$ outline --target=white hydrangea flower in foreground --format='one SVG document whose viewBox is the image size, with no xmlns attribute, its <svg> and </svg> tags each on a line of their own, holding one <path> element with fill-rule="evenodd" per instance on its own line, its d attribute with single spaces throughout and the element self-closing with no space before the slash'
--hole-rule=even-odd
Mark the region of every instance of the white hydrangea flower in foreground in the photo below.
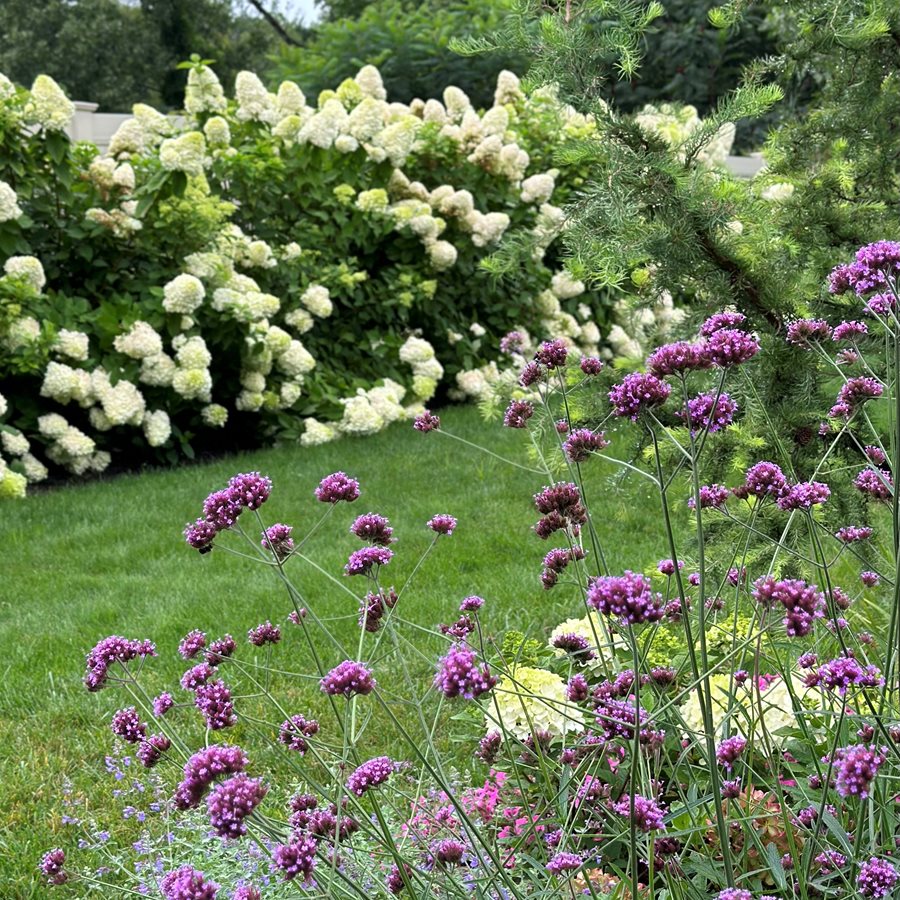
<svg viewBox="0 0 900 900">
<path fill-rule="evenodd" d="M 443 271 L 453 267 L 456 263 L 458 258 L 458 252 L 455 246 L 450 242 L 443 240 L 436 240 L 427 244 L 427 250 L 430 262 L 439 271 Z"/>
<path fill-rule="evenodd" d="M 365 391 L 360 389 L 357 396 L 339 400 L 344 407 L 344 412 L 342 418 L 338 424 L 338 428 L 342 433 L 354 435 L 368 435 L 376 433 L 384 426 L 384 420 L 370 403 Z"/>
<path fill-rule="evenodd" d="M 28 439 L 20 432 L 15 433 L 4 431 L 0 433 L 0 445 L 5 453 L 15 457 L 20 457 L 29 451 L 30 447 Z"/>
<path fill-rule="evenodd" d="M 0 417 L 4 416 L 7 412 L 9 407 L 7 399 L 0 393 Z"/>
<path fill-rule="evenodd" d="M 141 364 L 141 372 L 138 379 L 143 383 L 155 387 L 166 387 L 171 386 L 176 367 L 174 360 L 164 352 L 157 355 L 143 358 Z"/>
<path fill-rule="evenodd" d="M 290 242 L 283 247 L 281 251 L 282 260 L 289 261 L 299 258 L 302 254 L 302 247 L 296 242 Z"/>
<path fill-rule="evenodd" d="M 185 92 L 185 109 L 189 114 L 194 115 L 205 112 L 224 112 L 227 107 L 227 102 L 220 82 L 214 71 L 207 66 L 193 67 L 189 70 Z"/>
<path fill-rule="evenodd" d="M 401 347 L 399 351 L 399 356 L 402 362 L 411 365 L 431 359 L 435 357 L 435 352 L 432 346 L 428 341 L 414 336 L 410 336 Z"/>
<path fill-rule="evenodd" d="M 96 449 L 94 441 L 80 430 L 74 426 L 69 425 L 56 441 L 56 445 L 62 453 L 70 457 L 80 457 L 91 456 Z"/>
<path fill-rule="evenodd" d="M 135 118 L 141 126 L 145 134 L 151 137 L 154 144 L 158 143 L 159 139 L 172 133 L 173 129 L 173 122 L 164 114 L 147 104 L 139 103 L 133 105 L 132 112 Z"/>
<path fill-rule="evenodd" d="M 69 427 L 69 424 L 63 416 L 55 413 L 50 413 L 39 417 L 37 422 L 39 433 L 46 437 L 53 439 L 57 439 L 63 435 Z"/>
<path fill-rule="evenodd" d="M 16 350 L 22 348 L 37 341 L 41 333 L 40 323 L 32 317 L 26 316 L 15 319 L 10 325 L 6 335 L 4 343 L 9 350 Z"/>
<path fill-rule="evenodd" d="M 202 304 L 205 296 L 205 289 L 199 278 L 189 274 L 180 274 L 170 281 L 164 287 L 163 307 L 166 311 L 173 314 L 190 315 Z"/>
<path fill-rule="evenodd" d="M 415 375 L 433 379 L 437 381 L 441 379 L 444 373 L 444 368 L 435 356 L 430 357 L 432 358 L 425 359 L 412 363 L 413 374 Z"/>
<path fill-rule="evenodd" d="M 534 174 L 522 181 L 520 199 L 525 203 L 545 203 L 550 200 L 555 186 L 555 178 L 553 172 Z"/>
<path fill-rule="evenodd" d="M 211 427 L 224 427 L 228 418 L 228 410 L 223 406 L 219 404 L 209 404 L 201 409 L 201 418 L 204 423 Z"/>
<path fill-rule="evenodd" d="M 159 155 L 160 162 L 165 169 L 172 171 L 179 171 L 189 175 L 200 176 L 208 162 L 208 158 L 206 154 L 206 143 L 203 133 L 196 131 L 189 131 L 177 137 L 164 140 L 160 146 Z"/>
<path fill-rule="evenodd" d="M 137 154 L 143 152 L 148 142 L 148 137 L 140 123 L 136 118 L 125 119 L 111 138 L 107 151 L 110 157 L 119 158 L 123 155 Z"/>
<path fill-rule="evenodd" d="M 176 368 L 172 378 L 172 388 L 180 396 L 186 399 L 199 399 L 205 403 L 209 403 L 212 386 L 212 378 L 208 369 L 192 369 Z"/>
<path fill-rule="evenodd" d="M 473 211 L 467 220 L 472 232 L 472 243 L 479 248 L 500 240 L 511 222 L 508 215 L 504 213 L 494 212 L 483 214 Z"/>
<path fill-rule="evenodd" d="M 64 405 L 75 399 L 81 401 L 87 398 L 92 392 L 91 384 L 89 376 L 81 370 L 77 370 L 65 364 L 50 360 L 46 367 L 40 392 L 41 396 L 51 398 Z"/>
<path fill-rule="evenodd" d="M 456 378 L 457 386 L 466 396 L 477 399 L 484 395 L 489 388 L 489 384 L 487 380 L 484 372 L 479 369 L 473 369 L 471 370 L 463 370 L 457 373 Z"/>
<path fill-rule="evenodd" d="M 330 424 L 321 422 L 312 417 L 304 419 L 305 430 L 300 439 L 301 446 L 315 446 L 331 442 L 340 436 L 337 429 Z"/>
<path fill-rule="evenodd" d="M 280 120 L 290 115 L 302 115 L 306 107 L 306 99 L 304 93 L 296 83 L 291 81 L 285 81 L 280 84 L 275 101 L 276 118 Z"/>
<path fill-rule="evenodd" d="M 126 332 L 117 336 L 114 340 L 114 347 L 117 351 L 135 359 L 157 356 L 163 352 L 162 339 L 153 327 L 144 321 L 138 320 L 132 324 L 131 328 Z"/>
<path fill-rule="evenodd" d="M 46 479 L 48 475 L 47 467 L 31 453 L 25 453 L 21 458 L 25 477 L 29 483 L 37 483 Z"/>
<path fill-rule="evenodd" d="M 366 392 L 367 399 L 372 408 L 382 420 L 384 424 L 389 424 L 404 418 L 404 410 L 400 402 L 407 393 L 403 387 L 387 378 L 383 386 L 372 388 Z"/>
<path fill-rule="evenodd" d="M 313 328 L 314 322 L 313 318 L 307 310 L 299 308 L 289 312 L 285 317 L 285 323 L 296 330 L 301 335 L 307 332 Z"/>
<path fill-rule="evenodd" d="M 25 499 L 27 491 L 27 481 L 26 476 L 4 467 L 0 475 L 0 499 Z"/>
<path fill-rule="evenodd" d="M 368 97 L 378 100 L 386 100 L 387 94 L 379 71 L 374 65 L 367 65 L 360 69 L 354 79 L 361 92 Z"/>
<path fill-rule="evenodd" d="M 255 412 L 261 408 L 265 399 L 262 393 L 242 390 L 235 401 L 235 408 L 239 411 Z"/>
<path fill-rule="evenodd" d="M 250 242 L 246 248 L 243 258 L 244 264 L 250 267 L 271 268 L 277 266 L 277 261 L 270 246 L 265 241 L 259 240 L 255 240 Z"/>
<path fill-rule="evenodd" d="M 178 366 L 184 369 L 205 369 L 209 367 L 212 357 L 203 338 L 199 334 L 179 341 L 177 337 L 176 358 Z"/>
<path fill-rule="evenodd" d="M 148 413 L 145 417 L 143 423 L 143 429 L 148 444 L 152 447 L 158 447 L 164 445 L 169 439 L 171 432 L 171 426 L 168 414 L 162 410 L 158 410 Z"/>
<path fill-rule="evenodd" d="M 66 96 L 54 79 L 47 75 L 38 75 L 32 86 L 30 97 L 25 108 L 26 119 L 31 122 L 49 131 L 65 131 L 70 125 L 75 112 L 75 106 Z"/>
<path fill-rule="evenodd" d="M 237 115 L 238 121 L 256 121 L 274 125 L 277 118 L 273 96 L 269 93 L 260 79 L 254 73 L 247 71 L 240 71 L 236 77 L 235 90 L 235 96 L 238 103 Z"/>
<path fill-rule="evenodd" d="M 346 109 L 338 99 L 329 99 L 318 112 L 311 117 L 302 127 L 297 136 L 298 142 L 305 143 L 307 142 L 322 149 L 327 149 L 331 147 L 338 136 L 344 129 L 348 117 Z"/>
<path fill-rule="evenodd" d="M 17 196 L 14 190 L 5 181 L 0 181 L 0 223 L 18 219 L 24 213 L 17 203 Z"/>
<path fill-rule="evenodd" d="M 501 680 L 493 695 L 495 704 L 489 710 L 488 730 L 492 730 L 499 724 L 503 730 L 522 740 L 535 733 L 548 732 L 557 738 L 571 732 L 579 733 L 584 730 L 584 718 L 581 710 L 567 700 L 565 683 L 560 676 L 543 669 L 519 666 Z M 497 724 L 489 720 L 493 715 L 500 719 Z"/>
<path fill-rule="evenodd" d="M 412 389 L 416 397 L 423 401 L 427 401 L 433 397 L 437 388 L 437 379 L 421 374 L 415 374 L 413 378 Z"/>
<path fill-rule="evenodd" d="M 512 72 L 507 70 L 502 70 L 498 75 L 496 87 L 494 95 L 494 103 L 498 105 L 510 103 L 516 103 L 524 99 L 524 94 L 521 89 L 519 77 Z"/>
<path fill-rule="evenodd" d="M 476 338 L 484 336 L 486 333 L 486 329 L 478 323 L 476 322 L 471 324 L 469 330 L 472 334 Z"/>
<path fill-rule="evenodd" d="M 350 112 L 347 123 L 347 133 L 360 142 L 371 142 L 384 126 L 384 114 L 386 103 L 367 96 Z"/>
<path fill-rule="evenodd" d="M 788 199 L 793 195 L 795 188 L 793 184 L 785 182 L 781 182 L 767 186 L 761 191 L 760 196 L 763 200 L 774 202 L 781 202 Z"/>
<path fill-rule="evenodd" d="M 6 76 L 0 72 L 0 101 L 4 101 L 10 99 L 15 96 L 16 90 L 15 84 Z"/>
<path fill-rule="evenodd" d="M 226 146 L 230 144 L 231 140 L 230 128 L 227 121 L 222 116 L 213 116 L 204 124 L 203 133 L 208 143 L 212 146 Z"/>
<path fill-rule="evenodd" d="M 24 280 L 35 292 L 40 292 L 46 284 L 46 277 L 41 262 L 34 256 L 11 256 L 4 265 L 4 271 L 9 277 Z"/>
<path fill-rule="evenodd" d="M 299 340 L 292 340 L 288 349 L 277 357 L 276 364 L 279 370 L 290 377 L 295 377 L 307 374 L 315 367 L 316 361 Z"/>
<path fill-rule="evenodd" d="M 279 408 L 284 409 L 288 409 L 298 401 L 302 394 L 302 381 L 286 381 L 281 386 L 278 393 L 279 403 Z"/>
<path fill-rule="evenodd" d="M 146 405 L 143 395 L 134 384 L 126 380 L 122 379 L 99 395 L 104 413 L 112 425 L 140 425 L 144 418 Z"/>
<path fill-rule="evenodd" d="M 300 298 L 301 302 L 309 312 L 318 317 L 322 318 L 330 316 L 333 311 L 333 306 L 328 289 L 320 285 L 314 284 L 309 286 Z"/>
<path fill-rule="evenodd" d="M 573 298 L 585 292 L 585 286 L 583 282 L 574 279 L 568 271 L 563 270 L 554 274 L 551 281 L 551 290 L 555 296 L 562 300 Z"/>
</svg>

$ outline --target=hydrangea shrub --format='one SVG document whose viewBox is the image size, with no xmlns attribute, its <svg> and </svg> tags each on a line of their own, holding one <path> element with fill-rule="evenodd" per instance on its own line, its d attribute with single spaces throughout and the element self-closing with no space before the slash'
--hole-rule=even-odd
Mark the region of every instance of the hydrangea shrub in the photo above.
<svg viewBox="0 0 900 900">
<path fill-rule="evenodd" d="M 665 296 L 637 322 L 601 335 L 618 315 L 607 295 L 593 291 L 561 265 L 555 248 L 565 220 L 561 205 L 573 199 L 581 181 L 577 163 L 556 163 L 557 151 L 571 141 L 591 138 L 594 122 L 559 103 L 549 90 L 526 95 L 511 72 L 500 74 L 491 108 L 478 112 L 459 88 L 447 87 L 442 98 L 391 104 L 376 69 L 368 66 L 333 90 L 309 99 L 290 81 L 271 94 L 253 73 L 240 72 L 230 99 L 212 70 L 198 62 L 189 70 L 184 116 L 171 118 L 139 103 L 101 156 L 91 145 L 70 143 L 64 132 L 75 108 L 50 78 L 41 77 L 29 92 L 0 80 L 0 290 L 2 495 L 17 496 L 52 470 L 79 475 L 146 459 L 171 460 L 211 447 L 251 445 L 278 439 L 313 445 L 345 435 L 365 435 L 416 413 L 435 396 L 480 399 L 509 377 L 499 337 L 516 329 L 526 348 L 553 334 L 587 354 L 637 355 L 639 339 L 678 322 L 679 313 Z M 479 264 L 505 240 L 531 245 L 529 257 L 503 280 L 493 280 Z M 644 112 L 645 126 L 671 135 L 698 125 L 690 113 L 679 119 L 669 110 Z"/>
</svg>

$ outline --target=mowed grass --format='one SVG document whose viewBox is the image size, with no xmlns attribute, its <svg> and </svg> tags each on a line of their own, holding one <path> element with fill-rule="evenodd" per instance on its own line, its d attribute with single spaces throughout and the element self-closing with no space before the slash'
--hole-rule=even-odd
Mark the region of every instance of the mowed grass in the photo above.
<svg viewBox="0 0 900 900">
<path fill-rule="evenodd" d="M 274 494 L 261 510 L 266 524 L 287 521 L 301 538 L 324 512 L 312 494 L 321 477 L 339 469 L 361 480 L 363 495 L 355 504 L 340 504 L 306 550 L 323 569 L 340 579 L 348 554 L 360 544 L 347 530 L 356 515 L 373 510 L 389 517 L 399 540 L 383 581 L 401 586 L 432 539 L 424 524 L 434 513 L 450 513 L 460 520 L 456 534 L 440 541 L 401 600 L 403 619 L 428 629 L 454 619 L 460 599 L 475 592 L 487 600 L 482 620 L 492 636 L 513 628 L 539 638 L 562 619 L 580 613 L 577 597 L 568 588 L 545 592 L 539 582 L 540 562 L 548 547 L 529 530 L 536 519 L 531 497 L 548 479 L 507 464 L 440 434 L 420 435 L 405 422 L 371 438 L 343 441 L 317 448 L 285 447 L 167 471 L 154 471 L 50 491 L 0 508 L 0 650 L 0 899 L 45 896 L 34 869 L 42 852 L 60 842 L 71 847 L 74 836 L 60 823 L 63 778 L 91 797 L 108 797 L 111 785 L 102 761 L 113 745 L 108 723 L 112 710 L 132 703 L 119 687 L 90 695 L 81 685 L 86 651 L 108 633 L 152 639 L 160 650 L 141 675 L 151 695 L 167 689 L 184 701 L 178 680 L 186 665 L 176 653 L 178 640 L 195 627 L 215 637 L 229 631 L 238 642 L 238 656 L 250 662 L 257 651 L 246 643 L 246 630 L 266 619 L 282 624 L 285 636 L 273 653 L 273 666 L 307 677 L 277 676 L 271 687 L 297 712 L 322 711 L 310 651 L 297 627 L 284 623 L 292 605 L 273 571 L 219 551 L 201 557 L 182 542 L 180 529 L 199 514 L 204 497 L 238 471 L 259 470 L 274 479 Z M 609 479 L 614 467 L 596 461 L 592 489 L 593 512 L 612 570 L 645 568 L 659 557 L 657 503 L 636 483 L 623 492 Z M 355 647 L 358 635 L 356 602 L 335 584 L 300 560 L 292 560 L 292 573 L 308 604 L 346 647 Z M 455 408 L 442 414 L 445 429 L 526 464 L 526 435 L 480 421 L 476 410 Z M 427 689 L 441 643 L 410 627 L 404 650 L 411 675 Z M 366 734 L 366 754 L 399 747 L 385 729 L 371 727 Z M 195 746 L 204 740 L 196 711 L 175 711 Z M 343 657 L 325 640 L 318 645 L 329 666 Z M 245 734 L 240 725 L 219 737 L 239 742 Z M 363 579 L 344 580 L 351 588 L 364 588 Z"/>
</svg>

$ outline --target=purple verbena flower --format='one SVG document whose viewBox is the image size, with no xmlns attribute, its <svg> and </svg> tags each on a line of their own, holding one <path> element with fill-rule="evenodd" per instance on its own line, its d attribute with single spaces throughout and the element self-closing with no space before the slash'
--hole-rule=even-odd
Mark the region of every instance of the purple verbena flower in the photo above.
<svg viewBox="0 0 900 900">
<path fill-rule="evenodd" d="M 713 484 L 701 486 L 699 491 L 700 509 L 708 508 L 722 509 L 725 505 L 730 493 L 729 489 L 721 484 L 713 483 Z M 688 508 L 695 509 L 695 498 L 691 496 L 688 500 Z"/>
<path fill-rule="evenodd" d="M 520 385 L 527 388 L 538 382 L 543 380 L 546 376 L 546 371 L 544 367 L 537 362 L 532 361 L 526 364 L 521 371 L 518 381 Z"/>
<path fill-rule="evenodd" d="M 155 645 L 148 640 L 131 640 L 117 635 L 113 635 L 99 641 L 86 656 L 87 671 L 84 677 L 84 683 L 88 690 L 93 692 L 101 690 L 105 685 L 109 675 L 109 669 L 116 662 L 122 665 L 135 659 L 157 655 Z"/>
<path fill-rule="evenodd" d="M 247 827 L 244 821 L 262 801 L 268 792 L 268 787 L 259 779 L 252 779 L 243 773 L 239 773 L 215 786 L 207 799 L 207 808 L 211 825 L 215 833 L 224 838 L 237 838 L 247 833 Z"/>
<path fill-rule="evenodd" d="M 311 876 L 316 863 L 317 841 L 309 836 L 295 835 L 290 843 L 276 845 L 273 852 L 273 860 L 275 867 L 281 870 L 285 881 L 290 881 L 300 876 L 302 881 L 307 881 Z"/>
<path fill-rule="evenodd" d="M 182 688 L 187 691 L 195 691 L 201 686 L 207 683 L 216 673 L 215 668 L 205 661 L 196 665 L 186 671 L 182 677 L 180 683 Z"/>
<path fill-rule="evenodd" d="M 203 512 L 207 521 L 214 525 L 217 530 L 224 530 L 233 526 L 244 509 L 243 505 L 228 488 L 210 493 L 203 503 Z"/>
<path fill-rule="evenodd" d="M 721 311 L 715 314 L 707 319 L 701 326 L 698 333 L 703 337 L 709 337 L 717 331 L 725 329 L 735 329 L 743 327 L 747 317 L 738 312 Z"/>
<path fill-rule="evenodd" d="M 394 555 L 393 551 L 385 547 L 375 546 L 368 546 L 353 552 L 344 568 L 347 576 L 368 575 L 374 567 L 387 565 Z"/>
<path fill-rule="evenodd" d="M 512 400 L 509 404 L 504 414 L 503 425 L 509 428 L 522 429 L 527 427 L 527 421 L 534 415 L 534 407 L 530 402 L 522 400 Z"/>
<path fill-rule="evenodd" d="M 839 795 L 843 797 L 855 796 L 864 799 L 869 796 L 870 788 L 885 758 L 883 754 L 869 746 L 862 744 L 837 749 L 833 755 L 832 760 L 836 777 L 835 786 Z"/>
<path fill-rule="evenodd" d="M 433 843 L 430 849 L 430 853 L 435 863 L 442 865 L 455 865 L 460 864 L 465 853 L 467 846 L 460 841 L 453 839 L 443 839 Z"/>
<path fill-rule="evenodd" d="M 803 482 L 791 486 L 780 496 L 776 500 L 777 505 L 784 510 L 793 510 L 798 509 L 809 510 L 812 506 L 825 503 L 831 495 L 831 490 L 827 484 L 819 482 Z"/>
<path fill-rule="evenodd" d="M 857 886 L 861 895 L 868 898 L 874 898 L 878 900 L 887 896 L 896 886 L 898 879 L 897 869 L 890 863 L 873 857 L 862 864 L 857 880 Z"/>
<path fill-rule="evenodd" d="M 760 346 L 757 340 L 751 335 L 739 329 L 719 329 L 709 336 L 704 348 L 705 355 L 713 365 L 722 368 L 728 368 L 746 362 L 758 353 Z"/>
<path fill-rule="evenodd" d="M 646 367 L 650 373 L 658 378 L 686 372 L 710 368 L 711 362 L 705 354 L 703 345 L 680 341 L 675 343 L 665 344 L 655 349 L 646 360 Z"/>
<path fill-rule="evenodd" d="M 49 884 L 56 885 L 62 885 L 68 881 L 68 875 L 64 869 L 66 855 L 64 850 L 60 848 L 55 848 L 48 851 L 43 855 L 39 867 L 42 873 L 46 878 Z"/>
<path fill-rule="evenodd" d="M 622 576 L 602 576 L 594 580 L 587 589 L 586 603 L 604 615 L 619 619 L 623 623 L 631 625 L 658 621 L 664 616 L 665 610 L 661 595 L 652 593 L 650 582 L 645 576 L 627 570 Z"/>
<path fill-rule="evenodd" d="M 632 810 L 632 797 L 624 796 L 616 803 L 612 804 L 613 810 L 620 815 L 633 820 L 638 830 L 646 833 L 652 831 L 661 831 L 665 830 L 664 818 L 665 814 L 665 809 L 652 799 L 637 795 L 633 796 L 633 813 Z"/>
<path fill-rule="evenodd" d="M 866 376 L 860 376 L 849 379 L 840 389 L 835 404 L 830 411 L 830 415 L 834 417 L 841 417 L 849 419 L 859 407 L 869 400 L 881 397 L 883 393 L 883 385 L 874 378 Z"/>
<path fill-rule="evenodd" d="M 118 710 L 113 716 L 111 723 L 111 730 L 116 736 L 129 743 L 139 743 L 146 735 L 146 725 L 141 720 L 135 707 L 129 707 Z"/>
<path fill-rule="evenodd" d="M 237 722 L 230 690 L 223 680 L 216 680 L 199 686 L 194 693 L 194 704 L 203 714 L 206 720 L 206 726 L 211 730 L 219 730 L 233 725 Z"/>
<path fill-rule="evenodd" d="M 509 331 L 500 341 L 500 349 L 502 353 L 511 356 L 522 352 L 525 346 L 525 337 L 521 332 L 515 331 Z"/>
<path fill-rule="evenodd" d="M 395 769 L 395 763 L 387 756 L 381 756 L 369 760 L 358 767 L 348 778 L 346 784 L 347 790 L 359 797 L 369 790 L 386 782 Z"/>
<path fill-rule="evenodd" d="M 592 376 L 599 375 L 603 368 L 604 364 L 598 357 L 588 357 L 586 356 L 581 358 L 580 365 L 581 370 L 585 375 Z"/>
<path fill-rule="evenodd" d="M 824 341 L 832 337 L 832 328 L 826 321 L 819 319 L 799 319 L 788 324 L 787 335 L 788 342 L 799 345 L 805 345 L 812 341 Z"/>
<path fill-rule="evenodd" d="M 159 888 L 165 900 L 215 900 L 220 887 L 217 883 L 207 880 L 202 872 L 194 869 L 187 864 L 165 874 L 159 884 Z"/>
<path fill-rule="evenodd" d="M 236 648 L 236 643 L 234 639 L 231 635 L 227 634 L 222 637 L 210 643 L 206 653 L 205 658 L 208 664 L 214 666 L 218 665 L 233 654 Z"/>
<path fill-rule="evenodd" d="M 226 745 L 212 745 L 192 755 L 184 766 L 184 777 L 176 789 L 173 800 L 176 808 L 184 810 L 198 806 L 209 785 L 218 777 L 242 772 L 249 761 L 241 747 Z"/>
<path fill-rule="evenodd" d="M 206 553 L 211 551 L 213 542 L 219 531 L 219 529 L 211 522 L 203 518 L 199 518 L 193 523 L 188 523 L 185 527 L 183 532 L 186 543 L 193 548 L 198 550 L 201 554 Z"/>
<path fill-rule="evenodd" d="M 375 513 L 367 513 L 358 517 L 350 527 L 350 532 L 361 539 L 375 545 L 387 546 L 394 541 L 392 537 L 393 531 L 388 519 Z"/>
<path fill-rule="evenodd" d="M 415 430 L 425 433 L 440 429 L 440 420 L 439 416 L 433 414 L 427 409 L 419 415 L 415 417 L 413 426 Z"/>
<path fill-rule="evenodd" d="M 278 740 L 291 750 L 304 755 L 309 747 L 307 739 L 318 733 L 320 724 L 314 719 L 307 720 L 304 716 L 297 714 L 282 722 L 279 731 Z"/>
<path fill-rule="evenodd" d="M 281 633 L 280 628 L 267 620 L 248 631 L 248 640 L 250 644 L 260 647 L 266 644 L 273 644 L 278 643 L 281 639 Z"/>
<path fill-rule="evenodd" d="M 427 526 L 438 535 L 452 535 L 457 525 L 457 521 L 454 517 L 447 514 L 437 514 L 428 521 Z"/>
<path fill-rule="evenodd" d="M 492 689 L 499 680 L 491 675 L 487 665 L 480 665 L 474 650 L 463 643 L 457 643 L 450 647 L 445 656 L 440 659 L 438 671 L 434 679 L 434 687 L 449 699 L 460 697 L 471 700 L 478 698 Z"/>
<path fill-rule="evenodd" d="M 843 321 L 836 326 L 832 334 L 832 339 L 835 343 L 847 340 L 854 340 L 858 337 L 863 336 L 868 334 L 868 327 L 864 322 L 856 321 Z"/>
<path fill-rule="evenodd" d="M 283 561 L 294 551 L 294 542 L 291 536 L 293 527 L 282 523 L 277 523 L 264 530 L 261 534 L 261 545 L 263 549 L 270 550 L 278 561 Z"/>
<path fill-rule="evenodd" d="M 872 535 L 873 529 L 867 526 L 843 526 L 837 531 L 836 535 L 837 539 L 844 543 L 852 543 L 869 539 Z"/>
<path fill-rule="evenodd" d="M 571 462 L 578 463 L 586 461 L 595 452 L 599 452 L 609 446 L 609 442 L 606 438 L 604 432 L 594 432 L 590 429 L 585 428 L 572 431 L 563 444 L 564 453 Z"/>
<path fill-rule="evenodd" d="M 786 479 L 781 469 L 777 464 L 767 461 L 760 461 L 747 470 L 745 478 L 745 484 L 750 493 L 760 496 L 770 495 L 777 498 L 783 494 L 788 488 Z"/>
<path fill-rule="evenodd" d="M 207 641 L 207 637 L 204 632 L 197 630 L 193 630 L 186 635 L 180 642 L 178 650 L 179 654 L 186 660 L 194 658 L 206 645 Z"/>
<path fill-rule="evenodd" d="M 565 343 L 560 339 L 542 342 L 534 356 L 535 361 L 548 369 L 565 367 L 568 354 L 568 349 Z"/>
<path fill-rule="evenodd" d="M 336 504 L 340 502 L 354 502 L 360 495 L 359 481 L 351 478 L 344 473 L 340 471 L 323 478 L 315 492 L 316 498 L 321 502 Z"/>
<path fill-rule="evenodd" d="M 484 604 L 484 599 L 475 595 L 464 598 L 459 607 L 460 612 L 475 612 L 480 609 L 481 609 Z"/>
<path fill-rule="evenodd" d="M 171 742 L 168 737 L 163 734 L 154 734 L 141 741 L 136 751 L 136 756 L 138 760 L 144 767 L 149 769 L 154 767 L 158 763 L 162 756 L 171 746 Z"/>
<path fill-rule="evenodd" d="M 872 587 L 877 586 L 880 582 L 880 577 L 877 572 L 869 571 L 864 571 L 860 573 L 860 579 L 863 584 L 868 587 Z"/>
<path fill-rule="evenodd" d="M 368 632 L 375 633 L 380 629 L 382 620 L 386 613 L 396 605 L 399 596 L 391 587 L 387 592 L 383 590 L 377 592 L 369 592 L 360 602 L 360 610 L 358 624 Z"/>
<path fill-rule="evenodd" d="M 854 480 L 854 484 L 857 489 L 877 500 L 885 501 L 891 498 L 893 491 L 893 480 L 890 472 L 884 469 L 867 468 L 860 471 Z"/>
<path fill-rule="evenodd" d="M 651 374 L 631 373 L 624 378 L 620 383 L 614 386 L 608 395 L 616 416 L 628 417 L 635 422 L 643 411 L 663 404 L 672 390 L 669 385 Z"/>
<path fill-rule="evenodd" d="M 710 393 L 702 393 L 687 401 L 687 416 L 682 409 L 677 414 L 681 419 L 686 419 L 686 423 L 694 434 L 707 429 L 711 432 L 716 432 L 731 425 L 735 414 L 738 409 L 738 404 L 726 393 L 721 393 L 717 396 Z"/>
<path fill-rule="evenodd" d="M 355 694 L 365 695 L 370 693 L 377 684 L 370 670 L 360 662 L 345 660 L 329 672 L 319 683 L 324 693 L 331 695 L 342 695 L 348 698 Z"/>
<path fill-rule="evenodd" d="M 575 871 L 581 868 L 583 864 L 582 858 L 578 854 L 564 851 L 556 854 L 549 861 L 546 866 L 547 871 L 556 876 Z"/>
<path fill-rule="evenodd" d="M 256 472 L 234 475 L 228 483 L 227 490 L 232 501 L 251 510 L 257 510 L 268 498 L 272 489 L 271 479 Z"/>
<path fill-rule="evenodd" d="M 735 762 L 739 759 L 747 745 L 747 740 L 739 734 L 726 739 L 721 742 L 716 749 L 716 758 L 718 762 L 730 771 L 733 767 Z"/>
<path fill-rule="evenodd" d="M 170 692 L 164 692 L 153 699 L 153 712 L 156 717 L 162 717 L 174 704 L 174 700 Z"/>
</svg>

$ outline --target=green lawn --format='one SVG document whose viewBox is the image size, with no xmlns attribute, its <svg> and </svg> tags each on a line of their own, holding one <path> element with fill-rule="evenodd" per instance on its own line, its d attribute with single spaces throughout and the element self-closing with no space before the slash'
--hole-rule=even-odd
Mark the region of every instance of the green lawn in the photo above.
<svg viewBox="0 0 900 900">
<path fill-rule="evenodd" d="M 309 547 L 320 565 L 338 577 L 349 552 L 360 545 L 347 531 L 355 515 L 372 510 L 390 517 L 398 540 L 388 575 L 401 585 L 431 538 L 423 523 L 435 513 L 448 512 L 460 520 L 455 535 L 438 543 L 403 602 L 403 618 L 429 628 L 454 618 L 459 601 L 472 592 L 487 598 L 483 621 L 494 635 L 513 628 L 539 635 L 566 616 L 579 614 L 576 597 L 566 590 L 544 592 L 539 584 L 540 561 L 548 547 L 529 531 L 536 518 L 530 497 L 547 479 L 511 466 L 439 434 L 420 435 L 405 422 L 373 437 L 312 448 L 286 447 L 169 471 L 150 472 L 51 491 L 0 508 L 0 546 L 4 552 L 0 590 L 0 645 L 3 649 L 0 709 L 0 898 L 44 896 L 33 872 L 42 851 L 71 836 L 59 836 L 61 785 L 67 775 L 79 790 L 92 791 L 108 781 L 102 760 L 113 744 L 107 724 L 111 711 L 128 702 L 116 688 L 92 696 L 81 687 L 84 654 L 100 638 L 112 633 L 155 640 L 161 655 L 147 666 L 148 690 L 181 693 L 176 682 L 186 664 L 176 655 L 177 640 L 192 627 L 217 636 L 228 630 L 247 656 L 246 630 L 266 618 L 282 623 L 292 607 L 273 573 L 219 551 L 201 557 L 180 539 L 183 523 L 198 516 L 203 498 L 236 472 L 257 469 L 271 476 L 276 488 L 263 510 L 266 522 L 285 521 L 301 536 L 323 513 L 312 492 L 322 476 L 341 468 L 361 481 L 364 496 L 351 506 L 341 505 Z M 663 554 L 653 540 L 657 507 L 652 498 L 618 491 L 597 464 L 593 493 L 594 514 L 613 569 L 642 568 Z M 320 616 L 334 617 L 334 632 L 349 645 L 356 643 L 356 608 L 353 600 L 320 575 L 298 568 L 297 580 Z M 525 463 L 526 434 L 482 423 L 473 409 L 452 409 L 443 414 L 444 428 Z M 275 651 L 278 664 L 296 671 L 312 671 L 298 631 L 293 628 Z M 431 676 L 426 659 L 440 646 L 425 638 L 409 663 L 424 680 Z M 314 702 L 312 682 L 299 689 L 286 681 L 278 686 Z M 240 725 L 226 737 L 240 741 Z"/>
</svg>

